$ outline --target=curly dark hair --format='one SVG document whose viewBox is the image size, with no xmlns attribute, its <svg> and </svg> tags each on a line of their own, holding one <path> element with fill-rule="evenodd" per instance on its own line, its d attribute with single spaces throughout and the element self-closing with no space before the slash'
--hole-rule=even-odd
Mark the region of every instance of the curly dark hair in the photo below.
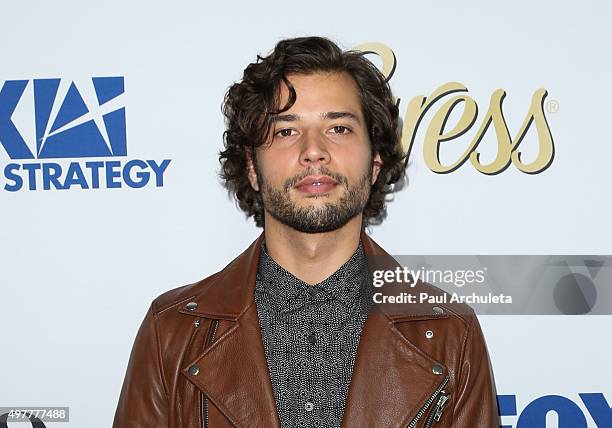
<svg viewBox="0 0 612 428">
<path fill-rule="evenodd" d="M 296 100 L 296 91 L 286 77 L 290 74 L 309 74 L 319 72 L 344 72 L 352 76 L 357 85 L 362 108 L 371 144 L 372 156 L 378 153 L 383 163 L 376 182 L 372 185 L 369 199 L 363 213 L 364 225 L 380 224 L 386 216 L 385 196 L 393 192 L 399 181 L 405 177 L 405 158 L 399 143 L 399 113 L 387 80 L 377 67 L 364 56 L 366 52 L 352 51 L 343 51 L 331 40 L 321 37 L 300 37 L 280 41 L 267 57 L 257 56 L 257 60 L 246 67 L 241 81 L 233 84 L 226 93 L 222 108 L 226 123 L 226 129 L 223 135 L 224 149 L 218 154 L 221 167 L 220 176 L 229 193 L 235 197 L 240 208 L 249 216 L 253 216 L 257 227 L 264 227 L 264 211 L 261 195 L 252 188 L 248 179 L 247 158 L 249 153 L 255 154 L 255 148 L 263 144 L 270 130 L 272 116 L 289 110 Z M 289 98 L 285 106 L 278 108 L 281 82 L 289 89 Z"/>
</svg>

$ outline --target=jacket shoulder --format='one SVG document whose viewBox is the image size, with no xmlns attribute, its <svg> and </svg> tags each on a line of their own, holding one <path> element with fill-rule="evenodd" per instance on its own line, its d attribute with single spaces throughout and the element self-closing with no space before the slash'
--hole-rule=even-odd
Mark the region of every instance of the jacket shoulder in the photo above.
<svg viewBox="0 0 612 428">
<path fill-rule="evenodd" d="M 152 303 L 152 310 L 153 314 L 158 314 L 172 308 L 177 306 L 199 294 L 215 281 L 222 271 L 220 271 L 193 283 L 177 287 L 173 289 L 164 292 L 155 298 Z"/>
</svg>

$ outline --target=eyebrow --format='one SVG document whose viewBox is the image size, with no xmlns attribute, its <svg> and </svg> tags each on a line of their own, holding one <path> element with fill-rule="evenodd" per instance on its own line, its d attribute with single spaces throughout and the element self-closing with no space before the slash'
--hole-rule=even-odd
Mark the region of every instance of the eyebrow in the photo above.
<svg viewBox="0 0 612 428">
<path fill-rule="evenodd" d="M 299 115 L 291 114 L 281 114 L 279 115 L 275 115 L 271 117 L 271 123 L 280 122 L 292 122 L 300 120 L 300 116 Z"/>
<path fill-rule="evenodd" d="M 355 114 L 349 111 L 332 111 L 330 112 L 324 113 L 322 116 L 323 119 L 333 120 L 338 119 L 349 119 L 354 121 L 359 124 L 361 123 L 359 117 Z"/>
<path fill-rule="evenodd" d="M 362 124 L 359 118 L 356 114 L 349 111 L 329 111 L 331 112 L 322 113 L 320 117 L 324 120 L 347 119 L 353 120 L 358 124 Z M 294 114 L 280 114 L 272 116 L 271 121 L 272 123 L 279 122 L 293 122 L 298 121 L 302 118 L 298 115 Z"/>
</svg>

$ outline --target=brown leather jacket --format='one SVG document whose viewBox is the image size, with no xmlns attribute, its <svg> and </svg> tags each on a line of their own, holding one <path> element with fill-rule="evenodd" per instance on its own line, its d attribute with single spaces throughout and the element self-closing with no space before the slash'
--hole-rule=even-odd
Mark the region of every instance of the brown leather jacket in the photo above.
<svg viewBox="0 0 612 428">
<path fill-rule="evenodd" d="M 130 358 L 113 424 L 113 428 L 158 427 L 186 428 L 253 427 L 280 427 L 254 303 L 254 285 L 263 233 L 250 247 L 221 271 L 201 281 L 166 292 L 154 300 L 137 334 Z M 365 427 L 500 428 L 495 388 L 486 347 L 478 321 L 472 310 L 464 305 L 420 305 L 405 305 L 397 312 L 390 306 L 375 305 L 363 328 L 343 417 L 343 427 Z M 381 256 L 385 263 L 395 264 L 388 254 L 363 232 L 361 238 L 367 256 Z M 415 290 L 441 294 L 438 289 L 420 282 Z"/>
</svg>

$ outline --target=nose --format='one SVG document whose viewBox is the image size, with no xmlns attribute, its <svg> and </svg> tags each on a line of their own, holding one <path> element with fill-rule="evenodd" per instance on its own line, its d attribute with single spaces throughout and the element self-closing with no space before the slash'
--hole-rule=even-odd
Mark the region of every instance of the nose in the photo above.
<svg viewBox="0 0 612 428">
<path fill-rule="evenodd" d="M 314 132 L 305 134 L 301 142 L 300 163 L 304 166 L 315 166 L 319 164 L 328 164 L 330 160 L 330 155 L 324 137 Z"/>
</svg>

